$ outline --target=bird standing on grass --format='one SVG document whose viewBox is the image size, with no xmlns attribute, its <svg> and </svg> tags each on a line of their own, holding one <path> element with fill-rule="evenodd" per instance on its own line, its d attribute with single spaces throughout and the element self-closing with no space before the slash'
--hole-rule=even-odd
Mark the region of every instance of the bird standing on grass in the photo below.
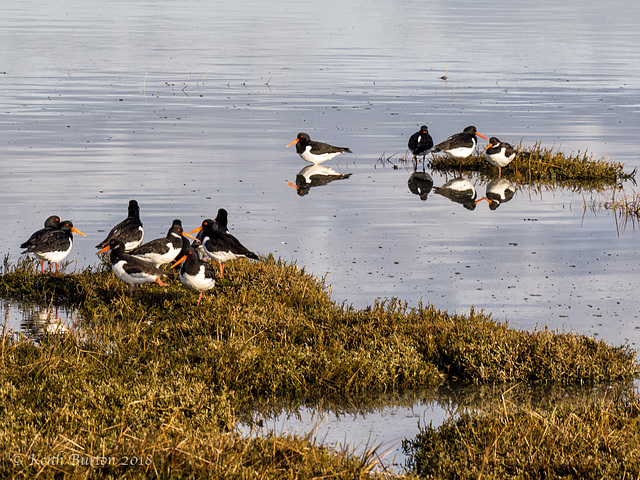
<svg viewBox="0 0 640 480">
<path fill-rule="evenodd" d="M 286 147 L 296 144 L 296 150 L 302 159 L 313 164 L 319 164 L 329 160 L 342 153 L 352 153 L 350 149 L 346 147 L 337 147 L 324 143 L 311 140 L 308 134 L 304 133 L 299 133 L 294 141 L 290 142 Z"/>
<path fill-rule="evenodd" d="M 497 137 L 491 137 L 489 141 L 489 145 L 486 147 L 485 152 L 486 157 L 489 163 L 499 168 L 499 179 L 501 176 L 501 168 L 507 166 L 516 156 L 518 152 L 508 143 L 502 142 Z"/>
<path fill-rule="evenodd" d="M 460 170 L 462 170 L 462 160 L 466 158 L 472 154 L 476 148 L 477 142 L 476 135 L 488 141 L 488 139 L 476 131 L 476 126 L 468 126 L 462 132 L 452 135 L 444 141 L 436 145 L 433 149 L 433 153 L 444 152 L 460 160 Z"/>
<path fill-rule="evenodd" d="M 196 232 L 203 231 L 202 244 L 206 255 L 219 263 L 220 278 L 223 278 L 224 263 L 242 258 L 258 259 L 258 256 L 243 246 L 237 238 L 221 229 L 218 223 L 211 219 L 207 219 L 202 222 L 202 225 L 188 233 L 192 234 Z"/>
<path fill-rule="evenodd" d="M 423 168 L 424 170 L 424 162 L 426 154 L 430 151 L 434 144 L 433 140 L 428 131 L 428 126 L 421 126 L 419 131 L 411 135 L 408 142 L 408 147 L 413 154 L 414 168 L 415 172 L 417 168 L 417 156 L 422 155 Z"/>
<path fill-rule="evenodd" d="M 122 241 L 113 238 L 110 243 L 96 254 L 100 254 L 110 250 L 110 259 L 112 266 L 112 270 L 119 279 L 130 285 L 130 295 L 133 296 L 137 291 L 138 285 L 148 283 L 156 282 L 161 286 L 168 286 L 168 284 L 162 282 L 161 278 L 165 276 L 173 279 L 173 274 L 154 267 L 151 263 L 142 260 L 132 256 L 125 251 L 125 247 Z"/>
<path fill-rule="evenodd" d="M 116 239 L 120 240 L 124 243 L 125 249 L 128 252 L 141 245 L 143 240 L 144 231 L 142 222 L 140 220 L 140 210 L 137 200 L 130 200 L 128 207 L 128 214 L 127 218 L 113 227 L 105 239 L 95 247 L 101 249 L 108 245 L 111 239 Z"/>
<path fill-rule="evenodd" d="M 170 268 L 174 268 L 183 263 L 179 274 L 181 283 L 188 288 L 199 292 L 197 306 L 199 306 L 202 298 L 203 292 L 210 290 L 215 287 L 215 271 L 209 262 L 201 260 L 196 250 L 190 247 Z"/>
<path fill-rule="evenodd" d="M 52 274 L 51 269 L 51 263 L 55 263 L 55 275 L 58 276 L 58 263 L 68 256 L 73 246 L 73 232 L 86 237 L 85 234 L 73 227 L 73 223 L 68 220 L 59 223 L 59 229 L 46 227 L 40 231 L 36 238 L 31 238 L 26 242 L 22 244 L 26 250 L 22 253 L 33 253 L 40 261 L 41 269 L 41 273 L 45 273 L 43 265 L 44 261 L 48 261 L 50 275 Z M 54 225 L 55 221 L 50 216 L 48 220 L 52 219 L 49 225 Z"/>
<path fill-rule="evenodd" d="M 182 222 L 178 219 L 174 220 L 170 229 L 165 237 L 152 240 L 128 252 L 132 256 L 152 264 L 157 268 L 164 264 L 173 262 L 183 247 L 182 236 L 184 236 L 195 239 L 183 231 Z"/>
<path fill-rule="evenodd" d="M 60 217 L 56 215 L 52 215 L 47 218 L 44 223 L 44 228 L 40 229 L 35 232 L 29 237 L 27 241 L 23 242 L 19 247 L 26 249 L 37 244 L 41 237 L 47 232 L 54 230 L 59 230 L 61 224 Z M 44 261 L 40 259 L 42 273 L 45 273 L 43 265 Z"/>
</svg>

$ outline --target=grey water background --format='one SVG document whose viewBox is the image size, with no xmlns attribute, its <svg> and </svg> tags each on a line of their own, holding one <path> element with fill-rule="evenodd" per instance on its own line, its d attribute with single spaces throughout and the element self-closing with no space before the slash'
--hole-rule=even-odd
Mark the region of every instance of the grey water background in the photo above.
<svg viewBox="0 0 640 480">
<path fill-rule="evenodd" d="M 637 348 L 639 334 L 638 235 L 634 223 L 623 224 L 608 210 L 587 207 L 611 199 L 615 192 L 519 186 L 515 198 L 491 212 L 484 201 L 472 212 L 432 192 L 424 202 L 406 188 L 410 171 L 379 162 L 379 158 L 404 154 L 409 135 L 426 123 L 436 143 L 472 124 L 485 136 L 495 136 L 514 144 L 553 146 L 564 153 L 581 151 L 624 164 L 626 173 L 637 168 L 640 94 L 640 13 L 631 0 L 607 2 L 503 2 L 301 1 L 48 1 L 29 0 L 3 5 L 0 17 L 1 155 L 0 199 L 3 229 L 0 251 L 15 261 L 20 255 L 19 245 L 53 213 L 72 221 L 88 238 L 75 237 L 71 269 L 97 264 L 94 247 L 112 226 L 125 217 L 128 199 L 138 199 L 147 240 L 165 235 L 174 217 L 191 230 L 222 207 L 230 212 L 230 229 L 250 249 L 294 262 L 327 281 L 334 301 L 364 307 L 379 299 L 397 297 L 416 307 L 421 301 L 457 314 L 481 309 L 514 328 L 531 330 L 545 327 L 578 333 Z M 306 164 L 286 145 L 302 130 L 315 139 L 350 148 L 355 153 L 342 155 L 326 165 L 352 177 L 313 189 L 301 197 L 288 184 Z M 638 188 L 628 181 L 615 197 L 633 196 Z M 20 328 L 20 309 L 13 307 L 10 326 Z M 385 442 L 390 428 L 383 427 L 370 440 Z M 481 197 L 487 182 L 470 176 Z M 402 413 L 411 425 L 419 414 L 410 408 Z M 432 173 L 436 187 L 451 178 Z"/>
</svg>

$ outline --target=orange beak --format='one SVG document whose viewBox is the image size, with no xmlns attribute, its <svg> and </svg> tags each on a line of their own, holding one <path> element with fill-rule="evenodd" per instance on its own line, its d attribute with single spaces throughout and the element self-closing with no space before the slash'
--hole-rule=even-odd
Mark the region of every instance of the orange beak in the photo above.
<svg viewBox="0 0 640 480">
<path fill-rule="evenodd" d="M 96 253 L 96 255 L 98 255 L 107 251 L 111 248 L 110 247 L 108 244 L 107 246 L 103 248 L 103 249 Z"/>
<path fill-rule="evenodd" d="M 203 227 L 201 226 L 195 229 L 188 233 L 191 234 L 201 231 Z M 194 237 L 189 237 L 192 238 Z"/>
<path fill-rule="evenodd" d="M 477 132 L 476 131 L 476 135 L 488 141 L 490 140 L 481 134 Z"/>
<path fill-rule="evenodd" d="M 78 234 L 86 237 L 86 235 L 85 234 L 74 227 L 72 227 L 71 231 Z"/>
<path fill-rule="evenodd" d="M 290 182 L 287 182 L 287 183 L 289 186 L 298 190 L 300 188 L 294 184 Z"/>
<path fill-rule="evenodd" d="M 196 240 L 196 238 L 192 236 L 188 233 L 183 231 L 182 235 L 189 238 L 193 240 Z M 200 229 L 202 228 L 201 226 Z M 189 232 L 192 233 L 194 232 Z"/>
<path fill-rule="evenodd" d="M 186 260 L 187 256 L 188 255 L 184 255 L 172 265 L 171 268 L 175 268 L 176 267 Z"/>
<path fill-rule="evenodd" d="M 491 200 L 487 199 L 489 198 L 483 197 L 475 201 L 475 204 L 477 204 L 482 201 L 485 200 L 487 200 L 490 204 L 491 202 Z"/>
<path fill-rule="evenodd" d="M 492 147 L 494 145 L 490 143 L 489 144 L 485 149 L 485 151 Z"/>
<path fill-rule="evenodd" d="M 298 143 L 299 139 L 297 137 L 295 140 L 291 142 L 287 145 L 285 146 L 287 147 L 291 146 L 297 143 Z"/>
</svg>

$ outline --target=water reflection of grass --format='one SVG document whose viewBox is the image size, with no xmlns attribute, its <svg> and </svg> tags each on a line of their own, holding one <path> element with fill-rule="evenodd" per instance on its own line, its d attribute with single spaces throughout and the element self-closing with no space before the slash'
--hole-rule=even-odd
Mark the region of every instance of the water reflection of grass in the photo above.
<svg viewBox="0 0 640 480">
<path fill-rule="evenodd" d="M 413 310 L 398 300 L 377 303 L 363 310 L 332 303 L 323 281 L 312 277 L 296 266 L 267 257 L 258 263 L 240 262 L 228 266 L 228 277 L 195 308 L 196 297 L 175 281 L 168 287 L 143 286 L 137 298 L 128 297 L 128 288 L 103 265 L 55 278 L 38 274 L 35 263 L 24 259 L 14 266 L 7 259 L 0 280 L 0 296 L 14 298 L 56 298 L 79 310 L 82 334 L 44 335 L 39 346 L 4 335 L 0 357 L 2 403 L 0 421 L 1 442 L 12 455 L 39 455 L 39 459 L 72 457 L 117 459 L 120 463 L 102 465 L 99 469 L 65 463 L 61 470 L 88 477 L 152 475 L 162 478 L 294 477 L 365 478 L 377 462 L 375 449 L 357 457 L 318 447 L 308 438 L 276 437 L 246 439 L 234 433 L 235 418 L 280 403 L 311 403 L 322 399 L 338 404 L 363 404 L 386 393 L 435 387 L 445 384 L 522 382 L 567 385 L 582 383 L 628 381 L 636 372 L 633 351 L 574 334 L 544 330 L 528 332 L 514 330 L 475 310 L 466 315 L 451 315 L 428 305 Z M 29 477 L 48 465 L 0 462 L 0 475 Z M 136 458 L 137 465 L 122 464 L 124 458 Z"/>
</svg>

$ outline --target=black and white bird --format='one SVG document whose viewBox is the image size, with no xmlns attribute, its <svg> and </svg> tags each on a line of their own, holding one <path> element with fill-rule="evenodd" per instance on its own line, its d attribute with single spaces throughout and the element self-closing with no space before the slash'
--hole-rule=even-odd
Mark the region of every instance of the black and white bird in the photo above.
<svg viewBox="0 0 640 480">
<path fill-rule="evenodd" d="M 173 274 L 157 268 L 150 263 L 126 253 L 124 243 L 117 239 L 111 239 L 109 244 L 96 254 L 100 254 L 110 250 L 110 259 L 113 273 L 121 280 L 130 285 L 130 293 L 132 296 L 137 292 L 138 286 L 142 284 L 156 282 L 161 286 L 169 286 L 160 279 L 166 276 L 173 279 Z"/>
<path fill-rule="evenodd" d="M 217 229 L 228 233 L 228 213 L 225 208 L 220 208 L 214 221 L 217 225 Z M 200 230 L 197 234 L 191 245 L 203 258 L 204 261 L 206 259 L 206 255 L 204 251 L 204 247 L 202 245 L 202 239 L 204 235 L 204 230 Z"/>
<path fill-rule="evenodd" d="M 179 275 L 182 284 L 192 290 L 199 292 L 197 306 L 199 306 L 204 292 L 210 290 L 215 287 L 216 279 L 214 269 L 210 263 L 200 259 L 198 252 L 190 246 L 184 254 L 180 256 L 171 268 L 175 268 L 183 262 Z"/>
<path fill-rule="evenodd" d="M 486 147 L 485 152 L 486 157 L 489 163 L 499 168 L 499 179 L 501 176 L 501 168 L 507 166 L 516 156 L 518 152 L 508 143 L 502 142 L 497 137 L 491 137 L 489 140 L 489 145 Z"/>
<path fill-rule="evenodd" d="M 249 250 L 235 237 L 229 233 L 221 230 L 219 224 L 211 219 L 205 219 L 201 226 L 188 233 L 192 234 L 196 232 L 203 231 L 202 245 L 207 256 L 217 261 L 219 265 L 220 278 L 223 278 L 224 263 L 242 258 L 258 259 L 257 255 Z"/>
<path fill-rule="evenodd" d="M 324 143 L 311 140 L 308 134 L 304 133 L 299 133 L 296 139 L 289 143 L 287 147 L 296 144 L 296 150 L 302 159 L 313 164 L 319 164 L 329 160 L 342 153 L 352 153 L 350 149 L 346 147 L 337 147 Z"/>
<path fill-rule="evenodd" d="M 58 274 L 58 263 L 68 256 L 73 246 L 73 232 L 86 237 L 85 234 L 73 227 L 73 223 L 68 220 L 59 223 L 58 229 L 45 227 L 35 238 L 31 238 L 22 244 L 22 248 L 27 248 L 23 253 L 32 253 L 40 260 L 41 272 L 45 274 L 43 263 L 45 261 L 49 262 L 49 272 L 51 275 L 51 263 L 55 263 L 55 273 Z M 51 220 L 50 225 L 54 225 L 55 221 Z"/>
<path fill-rule="evenodd" d="M 462 168 L 462 160 L 466 158 L 472 154 L 476 148 L 477 142 L 476 135 L 488 141 L 488 139 L 479 133 L 477 131 L 475 126 L 468 126 L 462 132 L 452 135 L 444 141 L 436 145 L 433 149 L 433 153 L 444 152 L 460 160 L 460 171 Z"/>
<path fill-rule="evenodd" d="M 193 238 L 183 230 L 182 223 L 179 219 L 175 219 L 166 236 L 166 237 L 154 239 L 128 252 L 132 256 L 144 261 L 152 264 L 157 268 L 164 264 L 173 262 L 183 247 L 182 236 Z"/>
<path fill-rule="evenodd" d="M 105 239 L 96 246 L 96 248 L 103 248 L 108 245 L 111 239 L 117 239 L 122 241 L 127 252 L 128 252 L 141 245 L 143 240 L 144 231 L 142 222 L 140 220 L 140 209 L 137 200 L 130 200 L 128 207 L 128 214 L 127 218 L 113 227 Z"/>
<path fill-rule="evenodd" d="M 26 249 L 34 245 L 36 245 L 40 238 L 47 232 L 54 230 L 59 230 L 61 224 L 60 217 L 56 215 L 52 215 L 47 218 L 44 223 L 44 228 L 40 229 L 35 232 L 29 237 L 27 241 L 23 242 L 19 247 Z M 41 272 L 45 274 L 43 263 L 44 265 L 44 260 L 40 260 L 41 268 Z"/>
<path fill-rule="evenodd" d="M 424 125 L 421 126 L 419 131 L 411 135 L 408 142 L 408 147 L 413 154 L 414 168 L 414 172 L 417 168 L 417 157 L 422 155 L 423 168 L 424 170 L 424 162 L 426 155 L 434 145 L 433 140 L 428 131 L 428 127 Z"/>
</svg>

